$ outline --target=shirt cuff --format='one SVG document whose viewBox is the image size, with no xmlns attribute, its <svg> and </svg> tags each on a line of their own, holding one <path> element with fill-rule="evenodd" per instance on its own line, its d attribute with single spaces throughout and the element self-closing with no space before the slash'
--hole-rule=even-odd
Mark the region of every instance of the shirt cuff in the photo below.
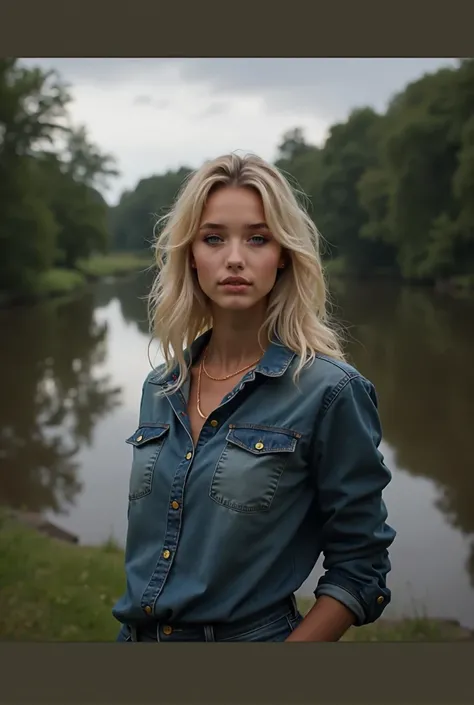
<svg viewBox="0 0 474 705">
<path fill-rule="evenodd" d="M 366 620 L 366 616 L 365 611 L 360 602 L 349 592 L 345 589 L 337 585 L 330 583 L 325 583 L 318 586 L 314 592 L 316 599 L 323 595 L 328 596 L 340 602 L 354 614 L 357 620 L 358 625 L 364 624 Z"/>
</svg>

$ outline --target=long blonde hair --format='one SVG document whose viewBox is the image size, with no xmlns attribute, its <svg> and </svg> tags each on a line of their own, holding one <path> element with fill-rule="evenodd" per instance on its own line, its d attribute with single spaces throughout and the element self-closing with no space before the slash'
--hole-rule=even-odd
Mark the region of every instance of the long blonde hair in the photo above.
<svg viewBox="0 0 474 705">
<path fill-rule="evenodd" d="M 165 362 L 165 375 L 178 364 L 180 373 L 173 390 L 182 386 L 189 372 L 183 351 L 201 334 L 213 326 L 210 308 L 191 267 L 189 248 L 199 228 L 202 211 L 211 192 L 220 186 L 237 186 L 255 189 L 261 197 L 266 219 L 272 234 L 286 252 L 289 264 L 281 273 L 270 294 L 266 318 L 262 328 L 269 340 L 275 337 L 299 356 L 294 372 L 295 380 L 305 364 L 310 364 L 318 353 L 340 360 L 344 358 L 338 335 L 329 323 L 327 308 L 327 290 L 320 254 L 320 235 L 315 225 L 298 200 L 296 193 L 279 170 L 256 155 L 248 154 L 241 156 L 232 153 L 207 162 L 186 179 L 170 211 L 157 222 L 158 233 L 155 240 L 155 257 L 158 271 L 149 295 L 150 324 L 153 334 L 160 342 Z"/>
</svg>

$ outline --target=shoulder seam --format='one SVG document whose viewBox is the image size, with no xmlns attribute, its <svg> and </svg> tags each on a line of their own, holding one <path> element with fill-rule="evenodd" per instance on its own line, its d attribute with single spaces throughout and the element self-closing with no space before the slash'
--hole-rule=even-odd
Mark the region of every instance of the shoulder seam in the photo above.
<svg viewBox="0 0 474 705">
<path fill-rule="evenodd" d="M 346 387 L 350 383 L 355 379 L 364 380 L 361 374 L 357 372 L 350 373 L 344 370 L 345 375 L 338 383 L 333 389 L 331 393 L 326 400 L 323 406 L 322 415 L 322 419 L 324 417 L 331 407 L 337 398 Z"/>
<path fill-rule="evenodd" d="M 356 371 L 350 373 L 339 361 L 328 356 L 320 353 L 316 355 L 316 359 L 322 360 L 331 364 L 340 370 L 347 375 L 357 376 L 359 373 Z M 347 367 L 353 367 L 349 363 L 345 363 L 349 366 Z"/>
</svg>

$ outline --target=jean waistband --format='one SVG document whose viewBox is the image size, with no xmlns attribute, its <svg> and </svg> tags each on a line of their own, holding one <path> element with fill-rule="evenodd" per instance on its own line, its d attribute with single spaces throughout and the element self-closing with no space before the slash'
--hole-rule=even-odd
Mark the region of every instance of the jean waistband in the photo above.
<svg viewBox="0 0 474 705">
<path fill-rule="evenodd" d="M 286 599 L 264 610 L 260 610 L 258 614 L 228 623 L 215 623 L 205 624 L 181 622 L 163 622 L 156 620 L 147 621 L 141 624 L 137 624 L 132 630 L 134 636 L 132 640 L 140 640 L 140 635 L 155 639 L 166 638 L 166 628 L 171 627 L 172 632 L 178 632 L 184 637 L 197 640 L 205 636 L 205 641 L 216 641 L 229 640 L 267 625 L 285 616 L 295 619 L 299 614 L 295 597 L 291 595 Z"/>
</svg>

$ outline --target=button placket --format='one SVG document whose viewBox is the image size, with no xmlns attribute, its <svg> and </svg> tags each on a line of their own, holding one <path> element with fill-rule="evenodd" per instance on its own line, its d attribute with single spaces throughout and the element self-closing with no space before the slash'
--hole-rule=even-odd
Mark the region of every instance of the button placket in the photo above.
<svg viewBox="0 0 474 705">
<path fill-rule="evenodd" d="M 153 602 L 157 600 L 165 584 L 172 566 L 174 553 L 176 552 L 178 545 L 181 526 L 181 514 L 182 504 L 181 499 L 183 495 L 185 482 L 195 454 L 194 449 L 185 454 L 183 459 L 180 464 L 171 487 L 171 497 L 178 498 L 170 500 L 168 515 L 168 520 L 165 535 L 165 546 L 169 547 L 162 550 L 161 557 L 154 572 L 151 577 L 143 596 L 144 602 Z M 192 440 L 188 432 L 189 439 Z"/>
</svg>

